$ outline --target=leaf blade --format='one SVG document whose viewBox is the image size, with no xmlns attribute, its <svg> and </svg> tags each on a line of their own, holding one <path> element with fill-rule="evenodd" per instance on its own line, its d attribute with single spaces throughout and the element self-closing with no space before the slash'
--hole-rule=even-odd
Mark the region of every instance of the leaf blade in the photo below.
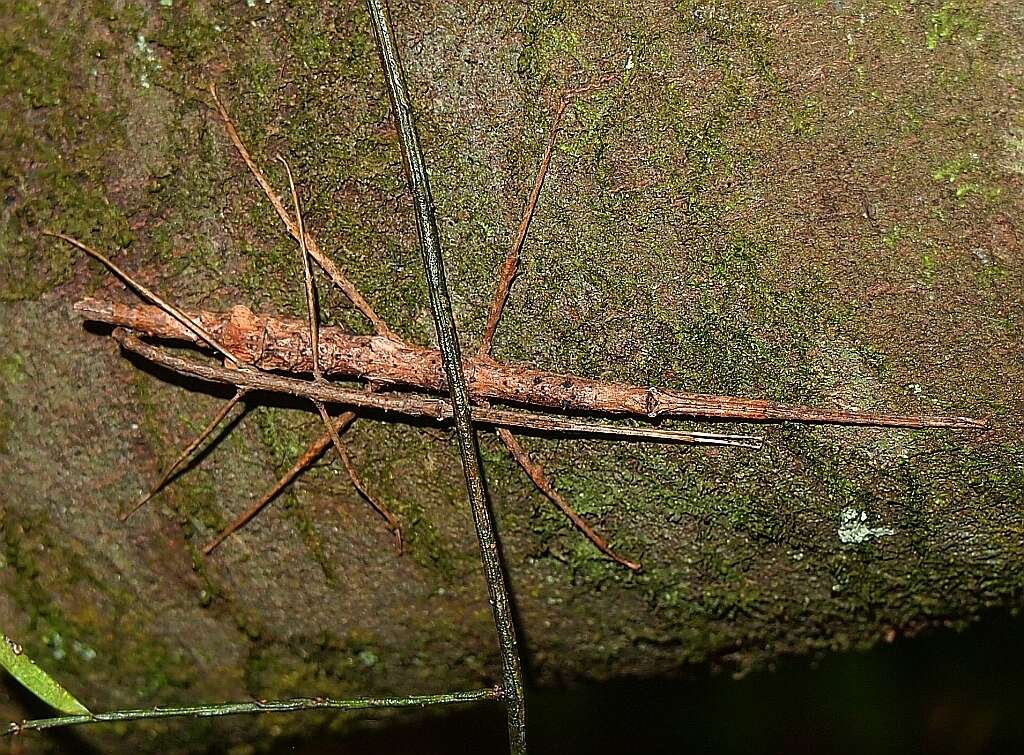
<svg viewBox="0 0 1024 755">
<path fill-rule="evenodd" d="M 53 678 L 31 660 L 17 643 L 4 634 L 0 632 L 0 664 L 18 681 L 41 700 L 61 712 L 71 715 L 93 715 L 87 708 Z"/>
</svg>

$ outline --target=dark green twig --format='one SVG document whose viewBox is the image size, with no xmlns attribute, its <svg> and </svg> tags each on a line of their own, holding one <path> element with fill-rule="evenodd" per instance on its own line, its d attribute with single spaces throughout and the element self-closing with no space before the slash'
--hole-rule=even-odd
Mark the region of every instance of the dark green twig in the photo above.
<svg viewBox="0 0 1024 755">
<path fill-rule="evenodd" d="M 418 696 L 339 699 L 318 697 L 262 701 L 239 702 L 173 707 L 162 707 L 122 710 L 90 715 L 72 715 L 10 723 L 6 734 L 10 735 L 30 730 L 39 730 L 108 722 L 177 717 L 215 717 L 240 714 L 250 714 L 276 712 L 290 712 L 322 709 L 355 710 L 378 708 L 397 708 L 469 703 L 474 702 L 500 699 L 502 692 L 496 688 Z"/>
<path fill-rule="evenodd" d="M 460 348 L 446 281 L 434 206 L 425 162 L 420 145 L 390 17 L 384 0 L 367 0 L 385 78 L 392 103 L 400 142 L 414 202 L 418 234 L 428 286 L 430 303 L 451 397 L 455 426 L 491 604 L 501 651 L 503 670 L 503 690 L 506 707 L 511 751 L 515 755 L 525 754 L 525 709 L 521 666 L 511 608 L 495 527 L 484 492 L 482 465 L 474 431 Z"/>
</svg>

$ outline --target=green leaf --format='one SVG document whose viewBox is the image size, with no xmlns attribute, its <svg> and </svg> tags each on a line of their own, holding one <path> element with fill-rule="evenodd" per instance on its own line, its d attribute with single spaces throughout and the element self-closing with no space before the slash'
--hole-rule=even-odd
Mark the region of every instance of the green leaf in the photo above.
<svg viewBox="0 0 1024 755">
<path fill-rule="evenodd" d="M 91 715 L 90 711 L 54 679 L 39 667 L 25 654 L 20 646 L 4 634 L 0 632 L 0 664 L 21 683 L 43 701 L 62 712 L 71 715 Z"/>
</svg>

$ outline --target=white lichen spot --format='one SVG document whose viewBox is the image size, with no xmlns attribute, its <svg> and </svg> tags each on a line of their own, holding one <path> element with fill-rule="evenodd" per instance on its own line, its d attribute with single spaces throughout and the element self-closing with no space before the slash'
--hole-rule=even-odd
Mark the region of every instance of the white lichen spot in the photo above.
<svg viewBox="0 0 1024 755">
<path fill-rule="evenodd" d="M 889 527 L 871 527 L 867 525 L 867 514 L 854 508 L 846 508 L 841 512 L 838 533 L 840 541 L 846 544 L 860 544 L 875 538 L 894 535 L 896 531 Z"/>
<path fill-rule="evenodd" d="M 140 33 L 136 37 L 135 49 L 137 56 L 142 60 L 142 68 L 139 78 L 139 83 L 143 88 L 148 89 L 152 86 L 149 77 L 150 71 L 157 71 L 162 68 L 155 53 L 146 40 L 144 35 Z"/>
<path fill-rule="evenodd" d="M 73 639 L 72 644 L 72 648 L 79 657 L 86 661 L 92 661 L 97 657 L 97 653 L 94 649 L 83 643 Z"/>
<path fill-rule="evenodd" d="M 66 657 L 66 653 L 63 636 L 57 632 L 54 632 L 44 640 L 51 646 L 53 658 L 56 660 L 62 660 Z"/>
</svg>

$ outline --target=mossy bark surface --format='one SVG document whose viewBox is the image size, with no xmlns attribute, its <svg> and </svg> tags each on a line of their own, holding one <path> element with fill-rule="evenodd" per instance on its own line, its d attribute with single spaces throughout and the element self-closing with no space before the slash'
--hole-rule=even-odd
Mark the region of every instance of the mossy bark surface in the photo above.
<svg viewBox="0 0 1024 755">
<path fill-rule="evenodd" d="M 645 569 L 636 575 L 604 559 L 535 490 L 492 436 L 481 444 L 534 682 L 684 673 L 696 663 L 744 670 L 788 655 L 862 646 L 938 624 L 964 625 L 988 608 L 1016 609 L 1024 591 L 1024 44 L 1024 22 L 1013 0 L 986 2 L 556 2 L 528 3 L 400 2 L 392 6 L 429 162 L 461 334 L 470 348 L 481 333 L 500 263 L 512 238 L 562 90 L 587 87 L 570 105 L 496 348 L 497 358 L 594 377 L 829 406 L 990 417 L 986 435 L 794 426 L 754 427 L 766 440 L 760 452 L 532 438 L 524 442 L 580 512 Z M 92 709 L 252 697 L 433 692 L 494 682 L 499 661 L 455 444 L 445 431 L 359 420 L 346 436 L 365 482 L 403 522 L 407 553 L 396 557 L 390 535 L 328 458 L 210 559 L 197 554 L 204 542 L 268 486 L 320 432 L 318 415 L 289 403 L 253 406 L 196 465 L 130 523 L 117 520 L 223 400 L 120 357 L 113 343 L 75 320 L 69 304 L 84 295 L 131 299 L 105 272 L 40 232 L 57 229 L 97 246 L 180 306 L 304 313 L 299 253 L 231 148 L 204 92 L 215 81 L 247 143 L 283 193 L 286 184 L 273 155 L 286 154 L 299 181 L 309 227 L 398 333 L 427 345 L 433 334 L 405 180 L 368 20 L 361 2 L 46 2 L 0 2 L 0 522 L 0 627 Z M 143 726 L 83 735 L 110 751 L 197 751 L 216 741 L 254 749 L 322 720 L 344 729 L 352 719 L 304 717 Z M 367 332 L 354 311 L 322 286 L 326 320 Z"/>
</svg>

